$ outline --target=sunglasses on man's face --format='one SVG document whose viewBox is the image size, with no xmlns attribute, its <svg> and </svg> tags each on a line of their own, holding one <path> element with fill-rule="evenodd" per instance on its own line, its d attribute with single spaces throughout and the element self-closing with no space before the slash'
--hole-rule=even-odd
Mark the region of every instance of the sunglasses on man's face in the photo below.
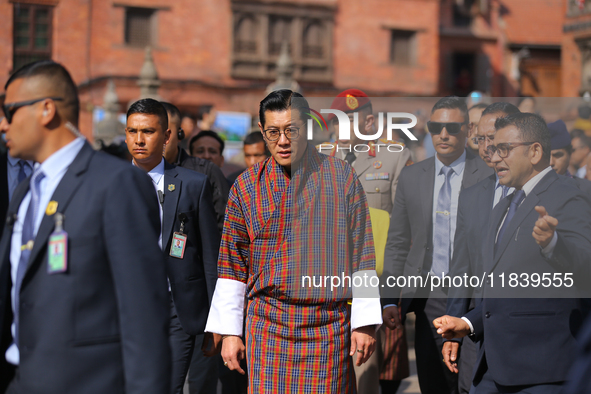
<svg viewBox="0 0 591 394">
<path fill-rule="evenodd" d="M 61 101 L 64 99 L 60 97 L 45 97 L 41 98 L 13 103 L 6 103 L 2 105 L 2 109 L 8 124 L 11 124 L 12 119 L 15 113 L 19 108 L 31 105 L 44 100 L 49 99 L 56 101 Z"/>
<path fill-rule="evenodd" d="M 462 126 L 467 123 L 453 122 L 435 122 L 429 121 L 427 123 L 427 127 L 430 133 L 434 135 L 440 134 L 444 128 L 446 129 L 448 134 L 453 135 L 460 133 Z"/>
</svg>

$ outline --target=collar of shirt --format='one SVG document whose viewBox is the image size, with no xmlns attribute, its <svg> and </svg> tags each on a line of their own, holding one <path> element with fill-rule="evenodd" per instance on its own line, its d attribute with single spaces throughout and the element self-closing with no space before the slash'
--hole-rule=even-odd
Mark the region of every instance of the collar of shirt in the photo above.
<svg viewBox="0 0 591 394">
<path fill-rule="evenodd" d="M 161 161 L 158 165 L 148 172 L 149 177 L 150 176 L 153 181 L 155 185 L 159 185 L 159 184 L 161 180 L 164 175 L 164 159 L 163 157 Z"/>
<path fill-rule="evenodd" d="M 9 165 L 12 167 L 18 166 L 18 162 L 22 159 L 14 158 L 13 158 L 9 153 L 7 156 Z M 26 162 L 30 165 L 31 169 L 34 167 L 34 162 L 29 160 L 26 160 Z"/>
<path fill-rule="evenodd" d="M 465 166 L 466 156 L 466 152 L 465 149 L 461 156 L 452 163 L 451 163 L 450 167 L 454 170 L 454 174 L 461 177 L 463 175 L 463 171 Z M 435 159 L 435 176 L 439 175 L 444 164 L 440 161 L 436 154 Z"/>
<path fill-rule="evenodd" d="M 544 176 L 552 170 L 553 169 L 549 166 L 532 178 L 522 187 L 522 189 L 525 193 L 526 198 L 529 194 Z"/>
<path fill-rule="evenodd" d="M 42 170 L 45 175 L 45 179 L 49 181 L 54 179 L 59 176 L 61 178 L 71 164 L 82 148 L 86 140 L 82 138 L 76 138 L 75 140 L 60 149 L 54 153 L 41 164 L 37 163 L 35 164 L 33 173 Z"/>
</svg>

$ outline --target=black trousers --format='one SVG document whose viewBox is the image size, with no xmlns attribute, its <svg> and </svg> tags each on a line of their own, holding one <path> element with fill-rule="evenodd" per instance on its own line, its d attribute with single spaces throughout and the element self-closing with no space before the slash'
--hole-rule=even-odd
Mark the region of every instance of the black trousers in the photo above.
<svg viewBox="0 0 591 394">
<path fill-rule="evenodd" d="M 202 345 L 204 334 L 195 336 L 195 347 L 190 364 L 189 375 L 188 379 L 189 383 L 189 390 L 190 394 L 217 394 L 218 374 L 218 364 L 221 363 L 221 356 L 217 355 L 212 357 L 205 357 L 200 349 Z"/>
<path fill-rule="evenodd" d="M 437 297 L 421 298 L 415 298 L 412 302 L 411 307 L 415 312 L 416 316 L 415 331 L 415 345 L 417 372 L 421 394 L 458 394 L 458 375 L 450 371 L 444 363 L 442 354 L 443 340 L 440 334 L 437 334 L 436 330 L 432 323 L 435 318 L 445 315 L 447 300 L 442 292 Z M 441 290 L 436 289 L 434 293 Z"/>
<path fill-rule="evenodd" d="M 171 394 L 182 394 L 185 381 L 192 356 L 194 352 L 195 342 L 195 336 L 187 334 L 181 327 L 174 304 L 171 296 L 171 317 L 169 333 L 169 341 L 172 357 L 172 367 Z"/>
</svg>

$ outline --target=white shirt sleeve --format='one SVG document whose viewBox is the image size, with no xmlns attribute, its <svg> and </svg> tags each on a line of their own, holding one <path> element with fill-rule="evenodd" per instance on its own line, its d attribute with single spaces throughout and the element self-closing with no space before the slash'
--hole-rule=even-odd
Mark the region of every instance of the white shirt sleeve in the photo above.
<svg viewBox="0 0 591 394">
<path fill-rule="evenodd" d="M 246 287 L 245 283 L 235 280 L 219 278 L 217 281 L 209 313 L 205 331 L 225 335 L 233 335 L 242 336 L 243 331 L 244 313 L 244 307 Z"/>
<path fill-rule="evenodd" d="M 354 273 L 352 280 L 352 289 L 353 297 L 351 311 L 351 330 L 366 326 L 382 324 L 382 310 L 380 302 L 379 285 L 379 279 L 375 270 L 363 270 Z M 356 283 L 362 286 L 355 286 Z M 356 279 L 358 277 L 361 279 Z"/>
<path fill-rule="evenodd" d="M 470 334 L 474 334 L 474 328 L 472 324 L 469 319 L 465 317 L 461 317 L 462 321 L 463 320 L 469 325 L 470 329 Z"/>
</svg>

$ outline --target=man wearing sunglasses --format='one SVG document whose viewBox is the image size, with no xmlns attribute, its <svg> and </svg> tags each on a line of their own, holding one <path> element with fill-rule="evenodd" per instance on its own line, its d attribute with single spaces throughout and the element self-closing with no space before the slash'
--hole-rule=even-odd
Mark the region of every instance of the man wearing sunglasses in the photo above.
<svg viewBox="0 0 591 394">
<path fill-rule="evenodd" d="M 583 318 L 580 299 L 554 297 L 577 297 L 579 291 L 588 289 L 591 223 L 591 206 L 583 193 L 553 171 L 550 165 L 550 134 L 544 120 L 536 114 L 520 113 L 497 119 L 495 141 L 488 149 L 501 183 L 516 189 L 510 197 L 503 200 L 493 210 L 483 247 L 483 270 L 496 276 L 529 273 L 533 280 L 534 275 L 571 273 L 577 293 L 559 285 L 544 286 L 547 292 L 523 284 L 502 288 L 488 281 L 484 284 L 481 300 L 477 306 L 461 318 L 444 316 L 433 322 L 439 333 L 446 338 L 469 336 L 474 340 L 482 340 L 474 375 L 474 393 L 560 393 L 578 346 L 574 339 Z"/>
<path fill-rule="evenodd" d="M 162 253 L 157 244 L 160 227 L 157 202 L 151 180 L 141 171 L 105 153 L 94 151 L 77 129 L 80 107 L 76 86 L 67 70 L 54 61 L 42 61 L 23 66 L 11 76 L 5 86 L 4 119 L 0 125 L 12 156 L 36 162 L 33 174 L 18 186 L 9 205 L 0 251 L 0 392 L 15 393 L 166 393 L 170 386 L 170 353 L 167 334 L 169 315 L 166 276 Z"/>
<path fill-rule="evenodd" d="M 485 234 L 486 224 L 489 223 L 492 210 L 500 200 L 514 190 L 500 184 L 497 175 L 493 174 L 471 187 L 461 191 L 458 203 L 458 211 L 453 256 L 450 263 L 450 276 L 474 275 L 481 277 L 483 272 L 482 263 L 482 245 Z M 458 374 L 460 393 L 468 393 L 472 384 L 473 369 L 477 356 L 477 345 L 471 341 L 452 340 L 444 342 L 443 349 L 443 356 L 446 364 L 451 371 Z M 495 121 L 501 117 L 520 112 L 518 108 L 508 102 L 496 102 L 485 108 L 479 121 L 476 134 L 472 138 L 477 146 L 479 155 L 490 168 L 494 167 L 486 147 L 494 142 L 495 134 Z M 478 289 L 457 288 L 452 287 L 448 295 L 446 313 L 453 316 L 460 317 L 474 307 L 479 298 Z"/>
<path fill-rule="evenodd" d="M 436 152 L 436 156 L 403 169 L 399 178 L 384 260 L 384 275 L 403 276 L 407 277 L 420 275 L 424 278 L 448 273 L 456 225 L 459 190 L 471 186 L 490 175 L 492 171 L 484 162 L 465 149 L 468 130 L 468 111 L 464 100 L 457 97 L 447 97 L 439 100 L 432 109 L 428 126 Z M 400 324 L 398 304 L 403 318 L 409 310 L 416 313 L 415 349 L 417 360 L 417 370 L 422 393 L 458 393 L 458 376 L 451 372 L 442 361 L 441 353 L 443 342 L 431 327 L 431 316 L 437 317 L 439 313 L 444 313 L 446 306 L 446 289 L 438 289 L 432 294 L 411 288 L 405 290 L 400 302 L 400 289 L 388 289 L 392 299 L 384 299 L 384 324 L 392 328 Z"/>
</svg>

